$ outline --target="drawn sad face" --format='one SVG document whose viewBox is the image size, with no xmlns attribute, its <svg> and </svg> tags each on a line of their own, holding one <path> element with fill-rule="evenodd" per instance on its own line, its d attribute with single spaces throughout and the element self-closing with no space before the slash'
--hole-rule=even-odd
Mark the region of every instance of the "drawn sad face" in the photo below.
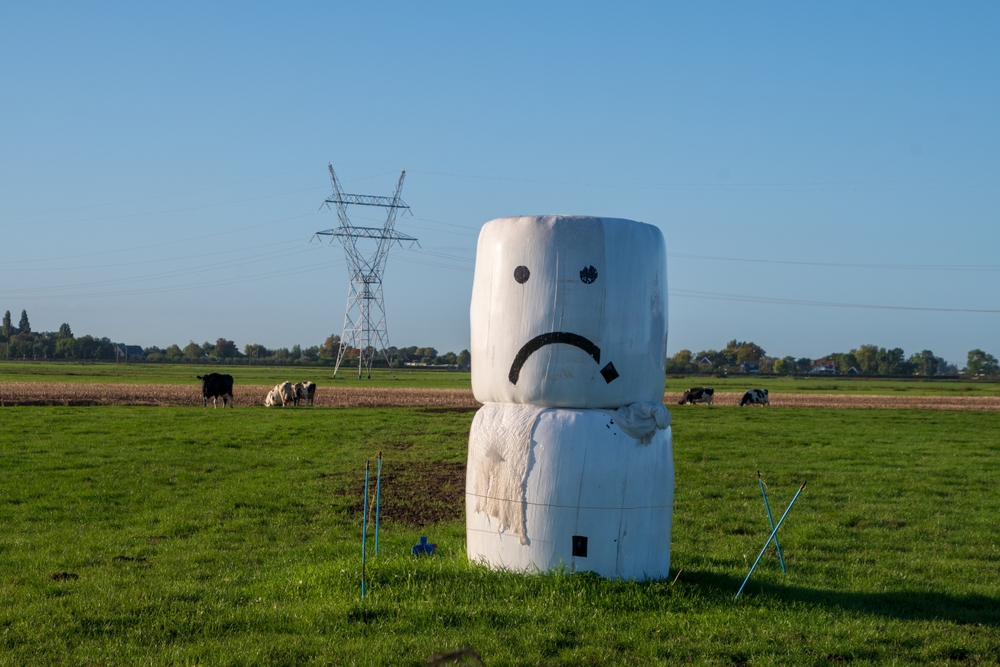
<svg viewBox="0 0 1000 667">
<path fill-rule="evenodd" d="M 666 335 L 666 300 L 665 249 L 662 236 L 656 227 L 627 220 L 563 216 L 502 218 L 486 224 L 480 233 L 471 313 L 473 390 L 481 402 L 531 403 L 555 407 L 614 408 L 640 400 L 657 401 L 662 399 Z"/>
</svg>

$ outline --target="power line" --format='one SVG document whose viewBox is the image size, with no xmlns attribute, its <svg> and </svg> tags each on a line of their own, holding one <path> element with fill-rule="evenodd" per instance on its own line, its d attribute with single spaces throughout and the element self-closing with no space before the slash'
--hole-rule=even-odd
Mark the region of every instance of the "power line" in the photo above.
<svg viewBox="0 0 1000 667">
<path fill-rule="evenodd" d="M 16 264 L 50 262 L 60 261 L 68 259 L 74 259 L 141 250 L 197 241 L 220 236 L 227 236 L 236 232 L 252 230 L 280 223 L 311 216 L 316 214 L 311 212 L 278 219 L 250 226 L 230 229 L 214 233 L 139 246 L 73 255 L 69 255 L 45 259 L 7 260 L 0 264 Z"/>
<path fill-rule="evenodd" d="M 52 209 L 46 209 L 25 214 L 26 215 L 35 215 L 113 206 L 164 199 L 231 187 L 314 169 L 319 165 L 311 165 L 309 166 L 228 183 L 157 195 L 153 195 L 134 199 L 90 204 L 85 205 Z M 351 183 L 378 177 L 387 173 L 393 173 L 390 171 L 363 177 L 355 178 L 345 182 Z"/>
<path fill-rule="evenodd" d="M 846 303 L 791 299 L 751 296 L 688 290 L 672 290 L 668 291 L 671 296 L 700 299 L 788 305 L 863 309 L 961 313 L 994 314 L 1000 313 L 1000 309 L 977 309 L 901 306 Z"/>
<path fill-rule="evenodd" d="M 816 307 L 848 308 L 874 310 L 987 314 L 999 314 L 1000 309 L 980 309 L 864 304 L 766 297 L 677 289 L 670 289 L 669 293 L 671 297 L 737 302 Z M 342 265 L 342 259 L 310 265 L 292 270 L 284 269 L 234 278 L 154 288 L 95 293 L 78 293 L 70 295 L 32 295 L 31 299 L 48 300 L 71 298 L 95 298 L 128 296 L 200 289 L 252 282 L 278 277 L 308 273 Z M 399 261 L 467 272 L 473 272 L 472 268 L 425 261 L 409 256 L 397 256 Z M 16 294 L 18 290 L 10 290 L 9 293 Z"/>
<path fill-rule="evenodd" d="M 866 191 L 928 190 L 951 189 L 989 189 L 1000 187 L 998 183 L 975 184 L 951 182 L 947 185 L 915 185 L 920 184 L 949 183 L 947 181 L 923 180 L 816 182 L 784 183 L 647 183 L 599 182 L 547 179 L 531 179 L 456 173 L 413 169 L 414 173 L 479 180 L 554 185 L 566 185 L 592 187 L 698 191 L 750 191 L 773 192 L 821 192 Z M 899 187 L 910 185 L 913 187 Z"/>
<path fill-rule="evenodd" d="M 847 268 L 906 270 L 959 271 L 1000 271 L 1000 265 L 935 265 L 913 264 L 861 263 L 816 262 L 795 260 L 771 260 L 751 258 L 741 258 L 675 253 L 668 253 L 668 257 L 687 259 L 769 264 Z"/>
<path fill-rule="evenodd" d="M 0 226 L 9 227 L 67 224 L 72 223 L 116 220 L 191 211 L 230 205 L 279 197 L 322 189 L 322 187 L 310 187 L 302 189 L 276 194 L 217 203 L 167 210 L 109 216 L 101 216 L 67 220 L 41 221 L 17 223 L 4 223 Z"/>
<path fill-rule="evenodd" d="M 179 285 L 158 288 L 154 287 L 135 290 L 126 290 L 111 292 L 52 295 L 31 295 L 33 300 L 50 300 L 88 298 L 100 298 L 130 296 L 202 289 L 267 280 L 277 277 L 283 277 L 319 271 L 342 265 L 344 261 L 339 259 L 311 265 L 293 270 L 284 269 L 235 278 L 231 278 L 212 281 L 201 281 Z"/>
<path fill-rule="evenodd" d="M 244 184 L 295 173 L 316 168 L 317 164 L 301 168 L 229 183 L 199 188 L 183 191 L 114 202 L 108 202 L 38 211 L 34 214 L 50 213 L 120 205 L 148 201 L 192 194 Z"/>
<path fill-rule="evenodd" d="M 403 262 L 441 268 L 452 269 L 470 273 L 474 270 L 470 267 L 457 266 L 434 262 L 424 261 L 410 257 L 398 257 L 398 260 Z"/>
<path fill-rule="evenodd" d="M 30 272 L 40 272 L 51 273 L 55 271 L 103 269 L 168 262 L 181 261 L 224 255 L 267 247 L 271 248 L 295 244 L 301 244 L 301 240 L 277 242 L 209 253 L 157 259 L 148 259 L 140 261 L 80 266 L 50 266 L 35 268 L 25 267 L 5 269 L 0 268 L 0 272 L 15 272 L 19 273 Z"/>
<path fill-rule="evenodd" d="M 39 293 L 72 290 L 84 288 L 105 286 L 126 283 L 130 283 L 216 271 L 272 260 L 283 257 L 289 257 L 314 250 L 307 248 L 297 248 L 272 251 L 244 258 L 233 259 L 206 267 L 201 267 L 178 269 L 136 276 L 131 276 L 87 283 L 76 283 L 69 285 L 37 287 L 15 290 L 0 290 L 0 294 L 19 293 Z"/>
</svg>

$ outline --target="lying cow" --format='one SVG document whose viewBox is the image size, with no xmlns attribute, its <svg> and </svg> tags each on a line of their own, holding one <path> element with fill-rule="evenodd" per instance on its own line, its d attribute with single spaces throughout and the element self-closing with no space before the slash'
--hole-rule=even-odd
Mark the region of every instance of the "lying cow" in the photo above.
<svg viewBox="0 0 1000 667">
<path fill-rule="evenodd" d="M 314 398 L 316 390 L 316 384 L 310 381 L 296 383 L 294 386 L 295 394 L 294 405 L 298 405 L 300 400 L 304 401 L 306 406 L 314 405 Z"/>
<path fill-rule="evenodd" d="M 210 373 L 203 376 L 197 376 L 198 379 L 202 380 L 202 388 L 205 408 L 210 397 L 214 402 L 214 407 L 217 407 L 218 398 L 222 397 L 224 404 L 224 409 L 228 405 L 234 408 L 233 391 L 233 385 L 234 381 L 232 376 L 227 374 Z"/>
<path fill-rule="evenodd" d="M 294 404 L 296 398 L 294 386 L 287 381 L 277 385 L 270 391 L 265 399 L 265 406 L 271 407 L 277 405 L 284 406 L 290 404 Z"/>
<path fill-rule="evenodd" d="M 678 404 L 682 405 L 686 403 L 695 404 L 700 402 L 711 405 L 714 397 L 714 389 L 710 387 L 700 387 L 686 390 Z"/>
<path fill-rule="evenodd" d="M 746 391 L 741 400 L 739 406 L 753 405 L 769 405 L 768 389 L 752 389 Z"/>
</svg>

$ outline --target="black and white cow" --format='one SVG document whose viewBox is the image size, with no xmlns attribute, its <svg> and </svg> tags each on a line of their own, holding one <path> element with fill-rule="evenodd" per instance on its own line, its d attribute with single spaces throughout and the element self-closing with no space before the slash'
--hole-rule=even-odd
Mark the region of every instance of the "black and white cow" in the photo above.
<svg viewBox="0 0 1000 667">
<path fill-rule="evenodd" d="M 233 392 L 233 376 L 226 374 L 211 373 L 203 376 L 197 376 L 198 379 L 202 380 L 202 385 L 204 404 L 206 408 L 209 398 L 213 399 L 216 409 L 219 396 L 223 399 L 225 409 L 227 403 L 230 407 L 234 407 Z"/>
<path fill-rule="evenodd" d="M 682 405 L 686 403 L 695 404 L 700 402 L 711 405 L 714 397 L 714 389 L 710 387 L 700 387 L 696 388 L 692 388 L 684 392 L 679 404 Z"/>
<path fill-rule="evenodd" d="M 290 404 L 297 404 L 297 397 L 295 387 L 290 382 L 286 381 L 275 386 L 268 394 L 265 399 L 265 406 L 270 407 L 275 406 L 279 406 L 283 407 Z"/>
<path fill-rule="evenodd" d="M 295 394 L 294 405 L 298 405 L 300 400 L 304 401 L 306 406 L 313 405 L 316 389 L 315 383 L 308 381 L 296 383 L 294 386 Z"/>
<path fill-rule="evenodd" d="M 769 405 L 768 389 L 752 389 L 746 391 L 740 402 L 740 406 L 753 405 Z"/>
</svg>

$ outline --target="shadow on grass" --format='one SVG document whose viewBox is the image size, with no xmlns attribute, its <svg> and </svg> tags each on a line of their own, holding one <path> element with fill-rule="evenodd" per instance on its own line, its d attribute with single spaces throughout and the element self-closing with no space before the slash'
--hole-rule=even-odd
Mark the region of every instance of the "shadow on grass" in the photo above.
<svg viewBox="0 0 1000 667">
<path fill-rule="evenodd" d="M 976 624 L 1000 626 L 1000 599 L 979 595 L 959 596 L 936 592 L 899 591 L 880 593 L 861 593 L 780 585 L 767 582 L 755 582 L 752 578 L 741 596 L 741 600 L 763 597 L 787 603 L 793 602 L 840 609 L 845 611 L 908 620 L 940 620 L 963 624 Z M 713 573 L 692 572 L 684 577 L 686 585 L 696 587 L 713 596 L 728 594 L 734 596 L 742 583 L 742 579 Z"/>
</svg>

